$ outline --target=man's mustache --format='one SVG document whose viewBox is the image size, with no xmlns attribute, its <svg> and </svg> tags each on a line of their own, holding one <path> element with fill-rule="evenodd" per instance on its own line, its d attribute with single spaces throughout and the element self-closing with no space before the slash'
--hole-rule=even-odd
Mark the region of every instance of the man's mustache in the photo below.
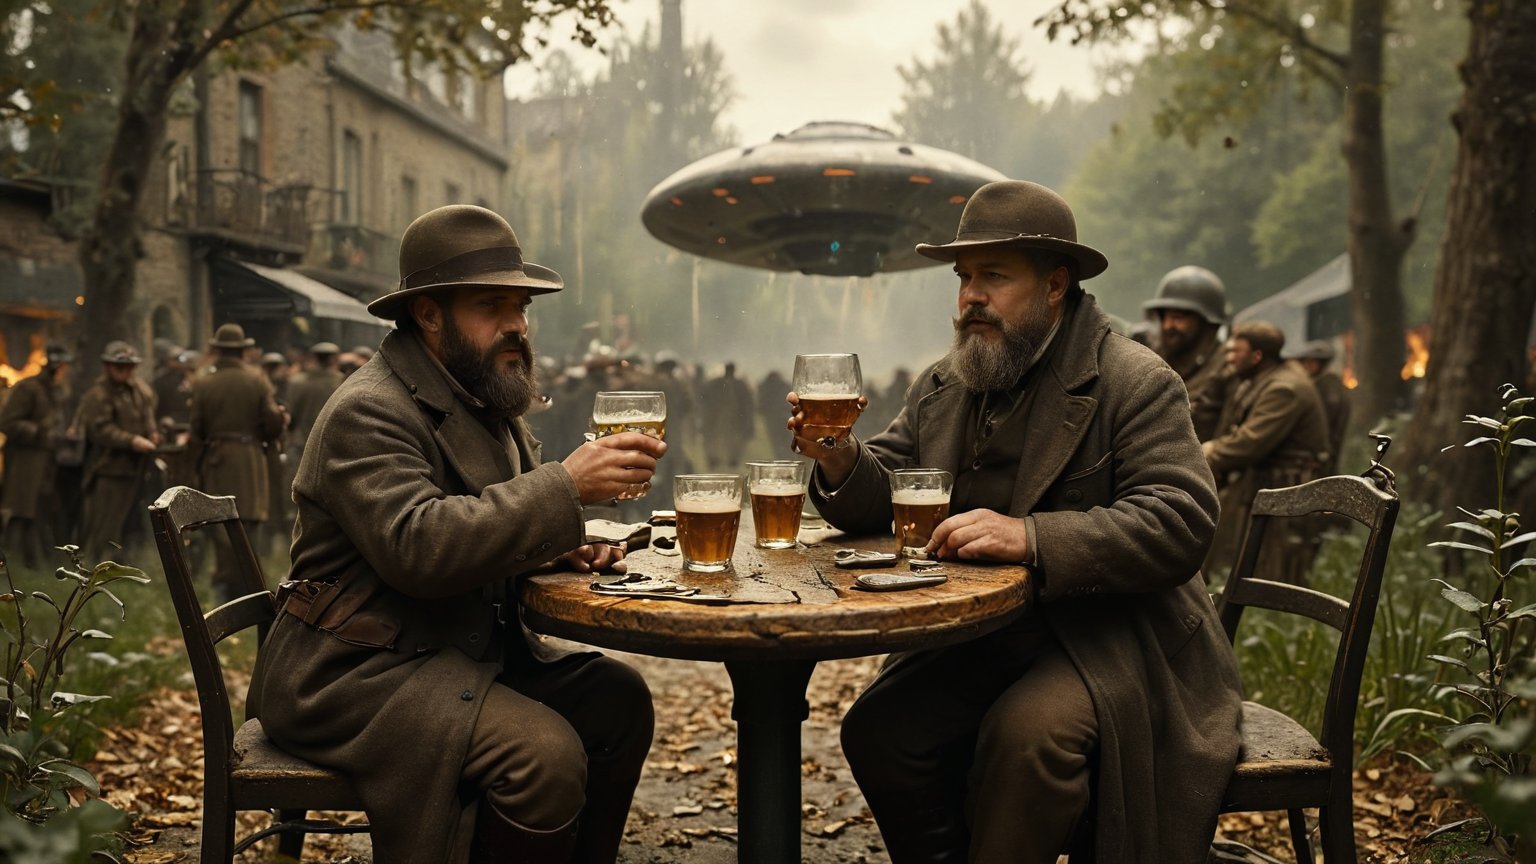
<svg viewBox="0 0 1536 864">
<path fill-rule="evenodd" d="M 955 330 L 960 330 L 971 323 L 980 322 L 990 324 L 1001 329 L 1005 326 L 1003 319 L 998 313 L 981 306 L 969 306 L 952 322 Z"/>
<path fill-rule="evenodd" d="M 516 350 L 520 352 L 520 359 L 524 366 L 530 366 L 533 358 L 531 344 L 527 338 L 518 334 L 512 334 L 498 338 L 488 350 L 487 356 L 493 358 L 504 350 Z"/>
</svg>

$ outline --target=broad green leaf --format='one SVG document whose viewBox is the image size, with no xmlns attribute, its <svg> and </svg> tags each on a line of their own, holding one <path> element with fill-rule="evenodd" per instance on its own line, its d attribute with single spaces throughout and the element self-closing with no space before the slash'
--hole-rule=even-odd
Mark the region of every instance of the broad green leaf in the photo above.
<svg viewBox="0 0 1536 864">
<path fill-rule="evenodd" d="M 1508 548 L 1512 546 L 1520 544 L 1536 538 L 1536 531 L 1527 532 L 1504 541 L 1500 546 L 1501 549 Z"/>
<path fill-rule="evenodd" d="M 1472 447 L 1481 444 L 1488 443 L 1497 444 L 1499 443 L 1499 439 L 1492 437 L 1487 437 L 1485 436 L 1472 439 L 1464 443 L 1463 447 Z"/>
<path fill-rule="evenodd" d="M 40 770 L 52 775 L 56 775 L 71 780 L 72 784 L 86 789 L 92 796 L 100 796 L 100 787 L 95 777 L 83 767 L 66 760 L 51 760 L 38 765 Z"/>
<path fill-rule="evenodd" d="M 1488 646 L 1486 640 L 1483 639 L 1480 632 L 1469 628 L 1461 628 L 1445 635 L 1438 640 L 1440 642 L 1447 642 L 1457 640 L 1463 640 L 1486 650 Z"/>
<path fill-rule="evenodd" d="M 1514 446 L 1529 447 L 1536 447 L 1536 441 L 1526 438 L 1519 438 L 1511 441 L 1510 445 Z"/>
<path fill-rule="evenodd" d="M 1477 425 L 1496 430 L 1500 430 L 1502 424 L 1497 420 L 1490 418 L 1471 415 L 1467 415 L 1463 422 L 1472 425 Z"/>
<path fill-rule="evenodd" d="M 1447 588 L 1441 591 L 1442 596 L 1462 610 L 1472 613 L 1479 613 L 1485 608 L 1486 604 L 1468 592 L 1456 589 Z"/>
<path fill-rule="evenodd" d="M 63 692 L 54 692 L 49 699 L 55 708 L 93 703 L 112 699 L 107 695 L 91 695 Z"/>
<path fill-rule="evenodd" d="M 112 635 L 104 631 L 93 629 L 89 629 L 79 633 L 79 638 L 86 639 L 99 639 L 110 640 L 114 638 Z"/>
<path fill-rule="evenodd" d="M 151 581 L 141 569 L 108 561 L 98 565 L 93 572 L 94 579 L 99 583 L 105 583 L 124 579 L 146 584 Z"/>
<path fill-rule="evenodd" d="M 26 756 L 14 746 L 4 743 L 0 743 L 0 774 L 20 777 L 25 772 L 27 765 Z"/>
<path fill-rule="evenodd" d="M 1506 620 L 1510 620 L 1528 618 L 1536 618 L 1536 604 L 1531 604 L 1509 613 Z"/>
</svg>

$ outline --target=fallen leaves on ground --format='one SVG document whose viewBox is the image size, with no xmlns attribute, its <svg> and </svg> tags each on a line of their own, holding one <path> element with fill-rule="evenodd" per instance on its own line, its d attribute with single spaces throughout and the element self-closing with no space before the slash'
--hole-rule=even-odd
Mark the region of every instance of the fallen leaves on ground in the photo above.
<svg viewBox="0 0 1536 864">
<path fill-rule="evenodd" d="M 631 811 L 619 860 L 628 864 L 679 864 L 701 860 L 701 847 L 718 847 L 720 860 L 734 860 L 736 841 L 736 746 L 730 681 L 721 665 L 620 655 L 647 676 L 656 705 L 656 738 Z M 150 694 L 136 723 L 104 729 L 101 747 L 88 767 L 96 773 L 108 802 L 133 815 L 126 858 L 132 864 L 172 864 L 196 861 L 202 797 L 202 745 L 199 706 L 193 690 L 167 689 Z M 843 761 L 838 740 L 838 721 L 878 667 L 878 657 L 820 663 L 807 692 L 810 715 L 802 728 L 802 860 L 809 864 L 888 863 L 877 829 Z M 1398 864 L 1411 843 L 1441 825 L 1466 817 L 1471 811 L 1403 760 L 1380 758 L 1356 771 L 1355 824 L 1362 864 Z M 1290 861 L 1285 813 L 1242 813 L 1221 817 L 1220 836 Z M 306 843 L 305 861 L 332 864 L 366 864 L 371 858 L 364 836 L 312 836 Z M 267 861 L 276 841 L 267 841 L 236 858 L 242 864 Z M 241 814 L 237 833 L 242 836 L 269 824 L 262 813 Z M 246 681 L 231 679 L 230 693 L 244 693 Z"/>
</svg>

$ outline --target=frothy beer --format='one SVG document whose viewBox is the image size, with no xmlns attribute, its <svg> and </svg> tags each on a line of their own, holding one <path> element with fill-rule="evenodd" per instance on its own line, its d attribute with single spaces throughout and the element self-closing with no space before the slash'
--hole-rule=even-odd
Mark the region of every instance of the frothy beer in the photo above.
<svg viewBox="0 0 1536 864">
<path fill-rule="evenodd" d="M 843 440 L 849 433 L 860 412 L 858 401 L 860 397 L 856 394 L 800 395 L 800 407 L 803 414 L 802 435 L 806 438 Z"/>
<path fill-rule="evenodd" d="M 764 548 L 793 548 L 796 544 L 805 494 L 803 486 L 799 483 L 776 481 L 765 481 L 751 485 L 751 501 L 758 546 Z"/>
<path fill-rule="evenodd" d="M 892 493 L 892 503 L 895 531 L 902 553 L 915 557 L 924 551 L 937 525 L 947 518 L 950 500 L 950 492 L 939 489 L 901 489 Z"/>
<path fill-rule="evenodd" d="M 677 539 L 687 568 L 693 570 L 718 571 L 729 567 L 737 536 L 741 510 L 738 502 L 717 496 L 680 496 L 675 501 L 677 520 Z"/>
</svg>

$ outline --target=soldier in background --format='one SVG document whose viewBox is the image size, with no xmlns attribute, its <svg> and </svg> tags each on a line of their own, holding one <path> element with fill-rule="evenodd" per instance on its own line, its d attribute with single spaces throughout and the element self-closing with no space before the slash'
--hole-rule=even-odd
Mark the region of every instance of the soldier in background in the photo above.
<svg viewBox="0 0 1536 864">
<path fill-rule="evenodd" d="M 274 400 L 272 389 L 266 377 L 252 371 L 243 360 L 244 350 L 253 344 L 239 324 L 221 324 L 208 346 L 217 352 L 213 373 L 198 378 L 193 385 L 188 456 L 197 477 L 198 488 L 210 495 L 232 495 L 249 537 L 260 537 L 258 528 L 269 516 L 270 498 L 266 445 L 281 438 L 287 417 Z M 223 600 L 234 599 L 236 586 L 232 579 L 236 565 L 226 538 L 215 535 L 214 545 L 217 562 L 213 585 Z"/>
<path fill-rule="evenodd" d="M 1234 562 L 1255 494 L 1261 489 L 1295 485 L 1317 478 L 1328 458 L 1328 432 L 1322 402 L 1308 374 L 1296 363 L 1280 359 L 1285 337 L 1279 328 L 1263 320 L 1239 323 L 1228 341 L 1226 360 L 1237 383 L 1222 412 L 1216 436 L 1201 446 L 1219 487 L 1220 513 L 1216 537 L 1203 569 L 1207 576 L 1226 572 Z M 1315 550 L 1306 538 L 1313 532 L 1291 526 L 1260 562 L 1256 577 L 1304 585 L 1304 574 Z"/>
<path fill-rule="evenodd" d="M 157 404 L 153 390 L 134 374 L 142 359 L 137 350 L 125 341 L 115 340 L 107 344 L 101 357 L 104 367 L 103 374 L 82 396 L 76 421 L 88 445 L 84 478 L 84 555 L 101 560 L 113 557 L 113 543 L 124 546 L 140 535 L 149 536 L 143 511 L 134 512 L 141 495 L 141 487 L 160 439 L 156 424 Z"/>
<path fill-rule="evenodd" d="M 1350 393 L 1339 374 L 1328 368 L 1336 355 L 1332 345 L 1328 340 L 1313 340 L 1306 343 L 1296 352 L 1290 355 L 1311 377 L 1323 404 L 1328 430 L 1329 454 L 1323 469 L 1325 476 L 1338 473 L 1338 466 L 1351 412 Z"/>
<path fill-rule="evenodd" d="M 290 417 L 288 448 L 289 480 L 301 457 L 309 432 L 325 403 L 346 377 L 339 367 L 340 348 L 335 344 L 330 342 L 317 342 L 309 348 L 316 366 L 294 377 L 289 383 L 286 403 Z"/>
<path fill-rule="evenodd" d="M 269 493 L 268 521 L 263 525 L 264 540 L 258 550 L 279 551 L 286 549 L 292 518 L 290 511 L 290 489 L 288 479 L 285 436 L 264 443 Z M 287 412 L 287 393 L 289 381 L 287 357 L 277 352 L 270 352 L 263 355 L 261 363 L 262 372 L 273 389 L 273 396 L 278 406 Z"/>
<path fill-rule="evenodd" d="M 64 345 L 53 343 L 45 347 L 45 363 L 40 373 L 17 382 L 0 411 L 0 435 L 4 436 L 4 475 L 0 482 L 0 523 L 3 527 L 3 546 L 7 560 L 32 570 L 45 568 L 45 552 L 54 545 L 55 496 L 51 494 L 56 477 L 56 443 L 67 422 L 64 413 L 69 388 L 68 371 L 75 358 Z"/>
<path fill-rule="evenodd" d="M 726 362 L 722 376 L 707 381 L 703 388 L 700 411 L 705 449 L 710 470 L 733 472 L 741 471 L 746 447 L 756 432 L 756 411 L 751 385 L 736 376 L 735 362 Z"/>
<path fill-rule="evenodd" d="M 1154 298 L 1142 304 L 1144 312 L 1156 316 L 1158 327 L 1156 351 L 1182 378 L 1188 393 L 1197 437 L 1203 442 L 1212 438 L 1231 381 L 1225 366 L 1220 330 L 1231 316 L 1224 285 L 1212 271 L 1196 266 L 1182 266 L 1167 273 L 1160 282 Z"/>
<path fill-rule="evenodd" d="M 180 346 L 168 345 L 153 375 L 151 386 L 155 393 L 162 426 L 180 426 L 184 428 L 189 418 L 188 404 L 191 390 L 190 373 L 194 357 Z"/>
</svg>

